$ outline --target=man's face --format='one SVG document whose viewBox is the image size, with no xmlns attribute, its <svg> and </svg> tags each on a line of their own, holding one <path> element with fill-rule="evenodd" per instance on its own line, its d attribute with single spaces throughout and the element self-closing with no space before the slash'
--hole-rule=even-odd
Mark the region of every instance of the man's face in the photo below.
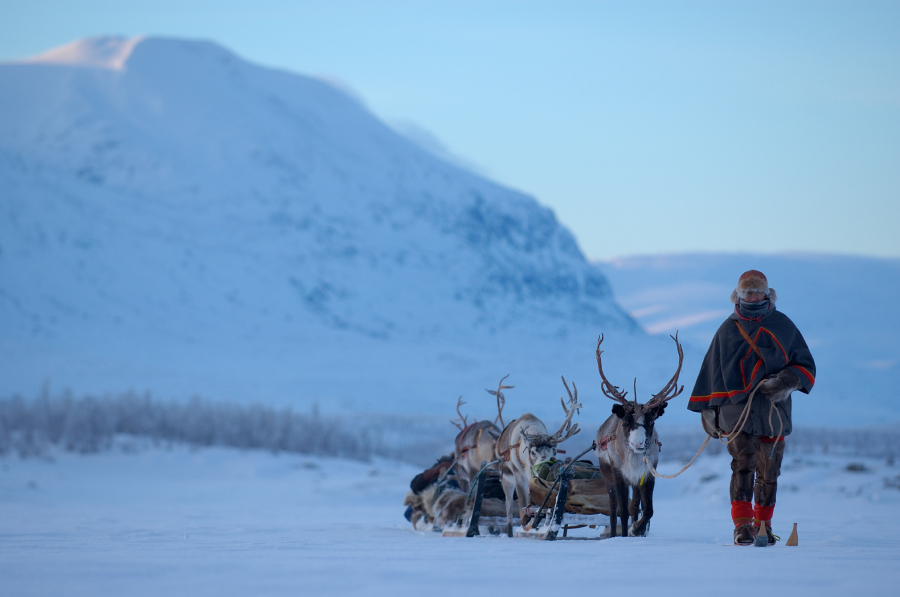
<svg viewBox="0 0 900 597">
<path fill-rule="evenodd" d="M 754 291 L 749 291 L 744 298 L 745 301 L 752 303 L 759 302 L 765 299 L 766 297 L 765 293 Z"/>
</svg>

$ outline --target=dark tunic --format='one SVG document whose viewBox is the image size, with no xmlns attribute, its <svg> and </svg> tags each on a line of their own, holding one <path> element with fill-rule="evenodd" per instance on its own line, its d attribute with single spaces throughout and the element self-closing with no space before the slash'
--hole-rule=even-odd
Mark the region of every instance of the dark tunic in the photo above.
<svg viewBox="0 0 900 597">
<path fill-rule="evenodd" d="M 718 329 L 705 356 L 695 385 L 688 403 L 688 410 L 699 411 L 710 408 L 717 408 L 719 429 L 731 432 L 753 389 L 760 380 L 790 366 L 800 379 L 802 392 L 808 394 L 815 382 L 815 363 L 804 339 L 792 321 L 773 307 L 760 319 L 747 319 L 734 312 Z M 744 432 L 764 436 L 787 435 L 791 433 L 791 397 L 777 404 L 769 422 L 771 403 L 760 391 L 753 398 L 749 420 L 743 428 Z M 739 323 L 748 336 L 754 341 L 762 355 L 760 359 L 734 323 Z"/>
</svg>

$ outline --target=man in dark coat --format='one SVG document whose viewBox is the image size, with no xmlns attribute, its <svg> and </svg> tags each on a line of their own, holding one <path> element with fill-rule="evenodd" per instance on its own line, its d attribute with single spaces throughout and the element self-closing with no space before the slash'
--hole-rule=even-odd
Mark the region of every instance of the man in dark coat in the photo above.
<svg viewBox="0 0 900 597">
<path fill-rule="evenodd" d="M 688 404 L 690 410 L 701 412 L 704 429 L 714 437 L 727 438 L 729 452 L 732 456 L 731 494 L 735 545 L 773 545 L 777 539 L 770 529 L 784 448 L 784 438 L 792 431 L 791 408 L 791 393 L 797 390 L 808 394 L 815 382 L 815 363 L 803 337 L 790 319 L 775 309 L 776 295 L 761 272 L 750 270 L 741 275 L 731 297 L 736 309 L 716 332 L 704 360 Z"/>
</svg>

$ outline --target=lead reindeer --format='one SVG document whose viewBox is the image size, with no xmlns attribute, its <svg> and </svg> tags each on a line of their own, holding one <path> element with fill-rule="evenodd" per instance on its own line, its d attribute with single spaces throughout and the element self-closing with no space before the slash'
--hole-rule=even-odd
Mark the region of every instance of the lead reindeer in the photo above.
<svg viewBox="0 0 900 597">
<path fill-rule="evenodd" d="M 501 480 L 506 499 L 507 535 L 512 537 L 513 503 L 515 493 L 521 509 L 531 504 L 529 482 L 535 466 L 556 456 L 558 445 L 580 432 L 577 423 L 573 425 L 570 419 L 581 406 L 577 401 L 577 388 L 573 382 L 574 397 L 563 377 L 563 382 L 569 397 L 568 407 L 562 398 L 559 398 L 566 416 L 562 426 L 554 433 L 550 435 L 543 422 L 531 413 L 527 413 L 509 423 L 502 432 L 496 446 L 497 459 L 500 460 Z"/>
<path fill-rule="evenodd" d="M 603 372 L 600 346 L 603 340 L 603 335 L 597 341 L 596 356 L 599 372 L 602 379 L 601 390 L 607 397 L 620 403 L 612 407 L 612 414 L 599 428 L 595 442 L 595 450 L 603 476 L 607 479 L 610 507 L 610 537 L 617 536 L 617 514 L 621 518 L 622 536 L 646 536 L 653 513 L 652 497 L 655 481 L 644 460 L 645 456 L 654 468 L 658 465 L 660 444 L 654 423 L 664 412 L 667 402 L 684 391 L 677 384 L 683 361 L 683 352 L 675 334 L 675 341 L 679 359 L 678 367 L 674 375 L 659 393 L 655 394 L 646 404 L 638 404 L 636 397 L 631 403 L 624 398 L 628 394 L 609 382 Z M 634 491 L 630 506 L 626 508 L 629 487 Z M 628 528 L 629 514 L 633 524 Z M 640 520 L 636 520 L 639 510 L 641 514 Z"/>
</svg>

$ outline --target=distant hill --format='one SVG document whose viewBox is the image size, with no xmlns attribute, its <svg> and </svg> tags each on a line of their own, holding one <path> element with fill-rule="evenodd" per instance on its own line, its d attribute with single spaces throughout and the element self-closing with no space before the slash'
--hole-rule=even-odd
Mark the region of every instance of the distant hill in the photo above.
<svg viewBox="0 0 900 597">
<path fill-rule="evenodd" d="M 801 396 L 793 401 L 798 424 L 874 424 L 900 421 L 896 380 L 900 373 L 900 327 L 895 304 L 900 293 L 900 260 L 821 254 L 687 254 L 634 256 L 597 264 L 600 269 L 611 281 L 618 301 L 651 334 L 668 334 L 680 329 L 680 336 L 703 353 L 719 324 L 732 312 L 729 296 L 740 274 L 751 268 L 764 272 L 778 296 L 777 307 L 797 324 L 811 348 L 818 367 L 817 384 L 809 397 Z"/>
<path fill-rule="evenodd" d="M 453 413 L 456 395 L 479 392 L 508 372 L 530 391 L 530 408 L 552 407 L 575 354 L 583 371 L 592 368 L 593 340 L 602 329 L 628 339 L 645 336 L 614 301 L 606 278 L 585 260 L 571 234 L 537 201 L 438 159 L 384 125 L 356 101 L 323 81 L 250 64 L 213 43 L 157 38 L 97 38 L 78 41 L 22 62 L 0 65 L 0 325 L 0 393 L 35 393 L 43 382 L 94 392 L 149 388 L 165 396 L 187 397 L 196 392 L 214 398 L 308 405 L 318 401 L 324 408 Z"/>
<path fill-rule="evenodd" d="M 0 395 L 35 395 L 44 383 L 95 394 L 149 389 L 162 398 L 205 397 L 355 413 L 414 413 L 451 418 L 459 394 L 471 416 L 492 416 L 493 402 L 483 390 L 510 372 L 507 419 L 530 410 L 552 421 L 560 416 L 561 374 L 578 384 L 583 404 L 582 427 L 589 430 L 609 415 L 610 402 L 600 394 L 594 352 L 597 336 L 605 333 L 605 369 L 614 382 L 630 388 L 635 377 L 642 400 L 661 387 L 675 368 L 675 350 L 666 333 L 680 330 L 686 354 L 682 380 L 688 393 L 713 329 L 728 312 L 728 295 L 740 271 L 762 268 L 780 294 L 779 307 L 803 329 L 820 366 L 820 377 L 812 397 L 797 399 L 798 424 L 848 424 L 900 420 L 892 383 L 900 362 L 892 304 L 900 279 L 898 261 L 835 256 L 688 255 L 635 257 L 598 265 L 588 264 L 570 233 L 537 201 L 442 160 L 390 129 L 345 93 L 320 80 L 250 64 L 213 43 L 159 38 L 97 38 L 78 41 L 22 62 L 0 65 L 0 299 Z M 683 409 L 683 395 L 665 416 L 670 423 L 697 421 Z"/>
</svg>

